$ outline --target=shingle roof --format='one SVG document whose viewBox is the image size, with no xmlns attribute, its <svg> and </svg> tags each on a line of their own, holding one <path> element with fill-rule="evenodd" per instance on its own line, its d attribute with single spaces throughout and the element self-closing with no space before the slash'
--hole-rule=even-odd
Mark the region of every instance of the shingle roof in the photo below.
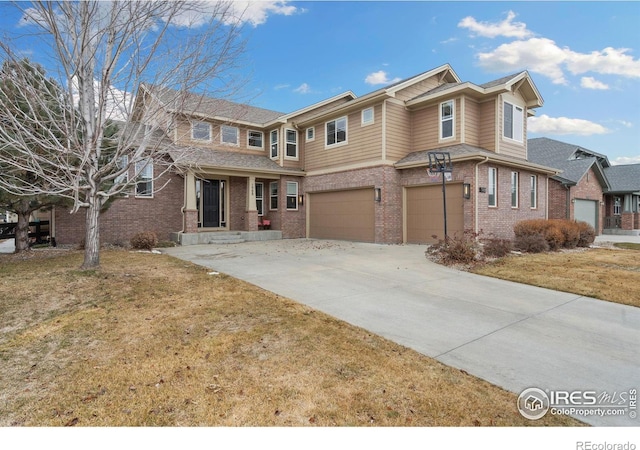
<svg viewBox="0 0 640 450">
<path fill-rule="evenodd" d="M 563 181 L 567 181 L 574 184 L 579 182 L 589 169 L 600 160 L 605 165 L 609 165 L 605 156 L 576 145 L 562 142 L 547 138 L 534 138 L 528 140 L 528 159 L 533 162 L 562 170 L 562 173 L 555 177 Z"/>
<path fill-rule="evenodd" d="M 522 73 L 523 72 L 518 72 L 489 82 L 479 85 L 481 87 L 486 89 L 504 84 L 511 80 Z"/>
<path fill-rule="evenodd" d="M 459 158 L 463 158 L 466 156 L 473 156 L 488 157 L 509 164 L 509 163 L 528 166 L 542 170 L 546 172 L 551 172 L 551 167 L 531 162 L 524 159 L 497 154 L 494 152 L 478 147 L 473 146 L 466 144 L 458 144 L 450 146 L 428 150 L 419 151 L 411 153 L 396 163 L 396 167 L 401 168 L 404 166 L 414 164 L 427 164 L 429 160 L 428 152 L 437 151 L 449 152 L 452 159 Z"/>
<path fill-rule="evenodd" d="M 604 171 L 611 186 L 610 192 L 640 192 L 640 164 L 632 164 L 628 165 L 618 165 L 605 168 Z"/>
<path fill-rule="evenodd" d="M 174 90 L 155 86 L 146 86 L 146 88 L 156 96 L 163 104 L 170 109 L 203 115 L 209 117 L 220 117 L 232 120 L 237 120 L 261 124 L 265 124 L 276 119 L 285 114 L 284 113 L 221 99 L 212 98 L 197 94 L 191 93 L 180 93 Z"/>
<path fill-rule="evenodd" d="M 219 168 L 236 170 L 277 173 L 288 173 L 298 175 L 302 175 L 303 171 L 299 169 L 292 169 L 284 168 L 265 156 L 235 152 L 221 151 L 204 148 L 192 147 L 194 148 L 182 148 L 174 150 L 170 152 L 171 157 L 178 162 L 178 165 L 183 166 L 203 168 Z"/>
</svg>

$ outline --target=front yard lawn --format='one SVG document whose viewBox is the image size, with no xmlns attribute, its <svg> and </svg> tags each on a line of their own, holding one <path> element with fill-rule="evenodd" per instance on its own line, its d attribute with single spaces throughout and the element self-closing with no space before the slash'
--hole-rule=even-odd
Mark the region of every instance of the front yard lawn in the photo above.
<svg viewBox="0 0 640 450">
<path fill-rule="evenodd" d="M 494 262 L 478 266 L 471 270 L 475 273 L 547 288 L 574 293 L 609 301 L 640 307 L 640 251 L 631 249 L 613 249 L 595 248 L 591 249 L 534 254 L 512 255 L 499 259 Z"/>
<path fill-rule="evenodd" d="M 0 302 L 0 426 L 477 426 L 584 425 L 569 417 L 549 415 L 535 422 L 523 418 L 516 409 L 516 395 L 387 340 L 249 284 L 164 255 L 111 250 L 102 252 L 102 269 L 94 271 L 78 271 L 83 255 L 73 251 L 36 250 L 27 258 L 0 254 L 0 284 L 3 298 Z"/>
</svg>

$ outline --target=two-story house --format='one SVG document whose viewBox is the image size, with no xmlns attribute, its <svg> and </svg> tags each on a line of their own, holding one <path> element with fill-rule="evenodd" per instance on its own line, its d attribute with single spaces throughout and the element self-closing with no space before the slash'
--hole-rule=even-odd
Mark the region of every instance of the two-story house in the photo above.
<svg viewBox="0 0 640 450">
<path fill-rule="evenodd" d="M 134 195 L 116 201 L 102 218 L 101 236 L 105 242 L 125 242 L 138 231 L 157 231 L 163 240 L 170 236 L 184 244 L 207 241 L 222 231 L 255 232 L 268 220 L 270 229 L 285 238 L 321 238 L 383 243 L 425 243 L 443 237 L 442 175 L 428 171 L 429 151 L 449 152 L 454 171 L 446 177 L 448 235 L 468 229 L 501 237 L 511 237 L 514 224 L 520 220 L 547 217 L 548 178 L 557 173 L 554 169 L 527 161 L 527 117 L 544 102 L 527 71 L 480 85 L 461 81 L 452 68 L 447 64 L 359 97 L 349 91 L 292 113 L 282 113 L 231 102 L 186 95 L 181 101 L 193 103 L 189 116 L 177 113 L 164 89 L 144 85 L 136 98 L 137 119 L 150 116 L 141 110 L 154 104 L 153 120 L 162 127 L 178 152 L 184 151 L 177 171 L 156 182 L 167 186 L 155 194 L 149 184 L 154 177 L 151 167 Z M 57 242 L 79 242 L 82 222 L 56 213 Z"/>
</svg>

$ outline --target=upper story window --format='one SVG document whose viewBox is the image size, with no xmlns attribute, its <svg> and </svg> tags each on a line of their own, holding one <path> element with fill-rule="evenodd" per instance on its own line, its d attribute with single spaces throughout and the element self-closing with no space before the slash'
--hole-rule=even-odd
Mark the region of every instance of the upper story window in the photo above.
<svg viewBox="0 0 640 450">
<path fill-rule="evenodd" d="M 375 108 L 372 107 L 362 110 L 361 117 L 361 124 L 364 125 L 373 124 L 374 122 L 374 109 Z"/>
<path fill-rule="evenodd" d="M 524 132 L 523 128 L 524 122 L 524 113 L 523 108 L 505 101 L 504 106 L 503 135 L 507 138 L 512 139 L 519 142 L 523 142 L 523 136 Z"/>
<path fill-rule="evenodd" d="M 440 138 L 445 139 L 454 137 L 454 101 L 450 100 L 440 104 Z"/>
<path fill-rule="evenodd" d="M 306 140 L 307 142 L 315 140 L 315 128 L 313 127 L 311 127 L 306 129 Z"/>
<path fill-rule="evenodd" d="M 273 158 L 277 158 L 278 156 L 278 130 L 272 130 L 270 133 L 270 157 Z"/>
<path fill-rule="evenodd" d="M 221 128 L 221 143 L 226 144 L 238 146 L 239 144 L 239 130 L 237 127 L 222 125 Z"/>
<path fill-rule="evenodd" d="M 259 131 L 248 130 L 247 135 L 248 147 L 252 148 L 256 148 L 263 149 L 263 133 Z"/>
<path fill-rule="evenodd" d="M 488 168 L 488 206 L 493 207 L 497 206 L 497 168 Z"/>
<path fill-rule="evenodd" d="M 192 126 L 191 130 L 192 140 L 211 141 L 211 126 L 208 122 L 197 121 L 196 122 L 192 122 Z"/>
<path fill-rule="evenodd" d="M 342 117 L 335 120 L 326 123 L 326 146 L 331 146 L 336 145 L 347 142 L 347 117 Z"/>
<path fill-rule="evenodd" d="M 285 156 L 289 158 L 298 158 L 297 141 L 297 132 L 292 129 L 285 129 L 286 137 L 286 151 Z"/>
</svg>

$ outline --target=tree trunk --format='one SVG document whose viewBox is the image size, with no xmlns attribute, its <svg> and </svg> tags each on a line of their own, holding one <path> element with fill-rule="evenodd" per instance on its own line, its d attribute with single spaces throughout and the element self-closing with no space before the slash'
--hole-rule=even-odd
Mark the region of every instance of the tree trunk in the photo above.
<svg viewBox="0 0 640 450">
<path fill-rule="evenodd" d="M 25 252 L 30 250 L 29 243 L 29 217 L 31 212 L 27 198 L 20 201 L 19 206 L 15 211 L 18 217 L 18 220 L 15 232 L 15 253 Z"/>
<path fill-rule="evenodd" d="M 100 264 L 100 246 L 99 223 L 100 206 L 98 200 L 90 201 L 90 205 L 86 211 L 86 228 L 84 252 L 84 261 L 81 267 L 82 270 L 94 269 L 98 268 Z"/>
</svg>

